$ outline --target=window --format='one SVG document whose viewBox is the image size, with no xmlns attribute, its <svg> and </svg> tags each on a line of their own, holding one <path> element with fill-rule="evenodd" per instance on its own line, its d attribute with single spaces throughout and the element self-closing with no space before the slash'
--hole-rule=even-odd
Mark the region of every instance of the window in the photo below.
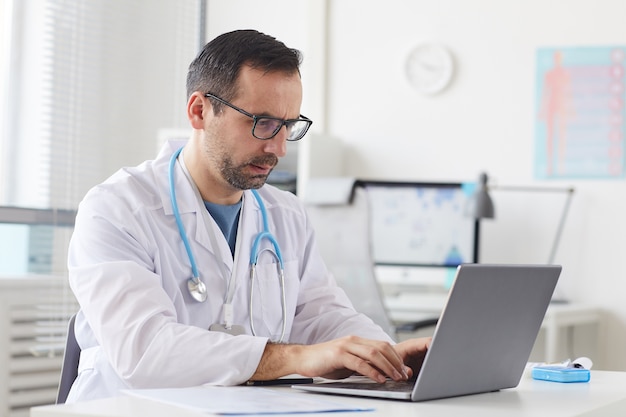
<svg viewBox="0 0 626 417">
<path fill-rule="evenodd" d="M 124 165 L 135 165 L 156 155 L 160 129 L 188 129 L 185 114 L 185 79 L 187 66 L 197 51 L 198 2 L 163 0 L 0 0 L 0 283 L 1 303 L 0 328 L 19 330 L 3 332 L 0 342 L 0 358 L 3 384 L 0 390 L 0 409 L 8 409 L 9 414 L 27 414 L 30 406 L 53 403 L 58 379 L 58 359 L 51 357 L 62 353 L 67 319 L 78 308 L 67 286 L 67 249 L 78 204 L 88 189 L 100 182 Z"/>
<path fill-rule="evenodd" d="M 185 79 L 187 67 L 198 50 L 198 3 L 161 0 L 112 1 L 108 0 L 0 0 L 1 27 L 0 32 L 0 190 L 0 275 L 36 272 L 63 274 L 66 270 L 66 251 L 72 227 L 58 218 L 70 216 L 86 192 L 122 166 L 135 165 L 156 155 L 159 129 L 187 128 L 185 113 Z"/>
</svg>

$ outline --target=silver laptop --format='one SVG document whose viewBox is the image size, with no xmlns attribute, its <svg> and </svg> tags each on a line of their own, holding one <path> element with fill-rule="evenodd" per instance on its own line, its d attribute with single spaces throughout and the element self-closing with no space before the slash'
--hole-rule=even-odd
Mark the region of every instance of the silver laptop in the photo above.
<svg viewBox="0 0 626 417">
<path fill-rule="evenodd" d="M 430 347 L 415 381 L 376 383 L 372 381 L 344 381 L 294 385 L 293 388 L 317 392 L 419 401 L 489 392 L 518 386 L 528 360 L 562 268 L 556 265 L 505 265 L 465 264 L 458 267 L 454 282 L 434 333 Z"/>
</svg>

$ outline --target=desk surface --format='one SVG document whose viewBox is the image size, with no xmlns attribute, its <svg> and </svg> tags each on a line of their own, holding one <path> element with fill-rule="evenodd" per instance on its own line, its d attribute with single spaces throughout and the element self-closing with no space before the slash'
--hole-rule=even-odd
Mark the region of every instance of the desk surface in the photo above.
<svg viewBox="0 0 626 417">
<path fill-rule="evenodd" d="M 319 396 L 326 401 L 330 400 L 354 406 L 369 407 L 375 408 L 374 412 L 352 412 L 340 413 L 344 417 L 391 416 L 430 416 L 499 417 L 534 416 L 567 417 L 571 416 L 588 417 L 614 417 L 626 415 L 626 372 L 592 371 L 591 382 L 566 384 L 532 380 L 529 376 L 525 375 L 517 388 L 490 393 L 416 403 L 390 400 L 378 400 L 350 397 L 322 395 L 300 392 L 287 387 L 274 388 L 305 396 Z M 75 404 L 43 406 L 31 408 L 31 417 L 104 417 L 129 417 L 134 416 L 169 417 L 199 417 L 205 414 L 139 398 L 128 396 L 118 397 Z M 301 414 L 283 416 L 302 416 Z"/>
</svg>

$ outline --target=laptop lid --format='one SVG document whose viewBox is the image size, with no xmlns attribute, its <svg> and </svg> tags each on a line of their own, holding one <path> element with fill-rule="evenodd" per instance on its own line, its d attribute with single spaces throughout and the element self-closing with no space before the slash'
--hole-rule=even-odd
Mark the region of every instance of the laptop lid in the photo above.
<svg viewBox="0 0 626 417">
<path fill-rule="evenodd" d="M 562 267 L 555 265 L 507 265 L 463 264 L 458 267 L 456 277 L 434 333 L 431 344 L 412 390 L 404 393 L 390 393 L 388 387 L 376 390 L 378 384 L 364 383 L 366 389 L 361 390 L 353 383 L 348 383 L 344 392 L 342 382 L 329 384 L 325 383 L 294 386 L 296 388 L 320 392 L 402 399 L 419 401 L 488 392 L 517 386 L 523 373 L 560 274 Z"/>
</svg>

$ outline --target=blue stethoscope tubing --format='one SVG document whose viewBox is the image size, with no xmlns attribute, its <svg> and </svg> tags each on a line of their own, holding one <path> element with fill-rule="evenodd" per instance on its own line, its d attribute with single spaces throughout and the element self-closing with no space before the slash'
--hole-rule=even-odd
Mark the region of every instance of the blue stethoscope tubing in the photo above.
<svg viewBox="0 0 626 417">
<path fill-rule="evenodd" d="M 198 302 L 204 302 L 207 298 L 207 292 L 205 284 L 200 280 L 196 262 L 181 219 L 177 202 L 174 179 L 174 166 L 179 155 L 182 150 L 181 146 L 172 156 L 170 160 L 168 174 L 170 193 L 170 198 L 174 215 L 180 235 L 185 247 L 191 266 L 192 272 L 192 276 L 187 282 L 190 295 Z"/>
<path fill-rule="evenodd" d="M 256 268 L 259 257 L 262 252 L 267 251 L 273 255 L 277 262 L 277 266 L 281 289 L 282 319 L 282 328 L 279 343 L 283 340 L 286 330 L 287 316 L 284 276 L 284 264 L 280 247 L 275 237 L 269 230 L 268 220 L 266 208 L 257 190 L 253 189 L 251 191 L 259 206 L 262 216 L 263 230 L 255 238 L 252 245 L 250 257 L 251 270 L 250 274 L 251 282 L 250 298 L 249 302 L 250 310 L 250 324 L 253 335 L 256 335 L 254 321 L 252 317 L 253 305 L 253 295 L 254 281 L 256 277 Z M 173 212 L 179 232 L 189 259 L 192 271 L 192 276 L 188 281 L 188 289 L 192 297 L 199 302 L 204 302 L 207 298 L 207 290 L 205 285 L 200 278 L 195 258 L 183 224 L 177 202 L 174 179 L 175 164 L 183 148 L 181 147 L 173 153 L 170 159 L 168 172 L 168 176 L 170 192 L 170 198 Z M 266 239 L 271 243 L 273 251 L 268 248 L 259 249 L 262 239 Z"/>
</svg>

